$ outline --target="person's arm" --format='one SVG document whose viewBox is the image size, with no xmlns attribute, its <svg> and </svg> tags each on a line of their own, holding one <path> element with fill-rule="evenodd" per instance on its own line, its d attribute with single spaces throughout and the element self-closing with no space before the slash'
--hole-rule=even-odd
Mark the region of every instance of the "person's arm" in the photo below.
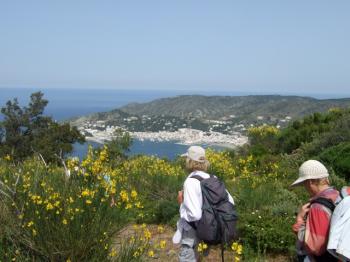
<svg viewBox="0 0 350 262">
<path fill-rule="evenodd" d="M 183 190 L 179 191 L 178 192 L 177 200 L 178 204 L 180 204 L 181 205 L 183 201 Z"/>
<path fill-rule="evenodd" d="M 186 211 L 183 217 L 182 215 L 180 216 L 189 222 L 196 221 L 200 219 L 202 214 L 202 202 L 201 193 L 200 182 L 194 178 L 190 178 L 185 181 L 184 185 L 183 196 L 183 201 L 182 205 L 185 211 Z"/>
<path fill-rule="evenodd" d="M 295 233 L 299 235 L 301 230 L 305 230 L 306 215 L 308 214 L 310 207 L 310 203 L 307 203 L 300 207 L 300 208 L 298 213 L 296 217 L 296 221 L 292 228 L 294 232 Z M 304 238 L 303 236 L 302 240 Z M 298 238 L 300 239 L 299 236 Z"/>
<path fill-rule="evenodd" d="M 310 209 L 306 221 L 306 226 L 304 242 L 306 248 L 308 252 L 312 254 L 317 256 L 321 255 L 326 251 L 327 245 L 327 241 L 330 225 L 330 213 L 323 209 L 321 205 L 315 203 Z"/>
</svg>

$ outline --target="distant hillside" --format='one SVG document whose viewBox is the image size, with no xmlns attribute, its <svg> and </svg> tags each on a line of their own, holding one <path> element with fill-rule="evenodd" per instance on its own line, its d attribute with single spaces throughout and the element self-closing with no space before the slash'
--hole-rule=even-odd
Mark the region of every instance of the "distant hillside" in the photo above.
<svg viewBox="0 0 350 262">
<path fill-rule="evenodd" d="M 333 107 L 350 107 L 350 98 L 340 99 L 329 99 L 321 100 L 308 97 L 270 95 L 264 96 L 211 96 L 187 95 L 168 98 L 158 99 L 148 103 L 135 103 L 124 106 L 120 110 L 133 115 L 162 115 L 180 117 L 186 117 L 190 116 L 201 119 L 215 119 L 234 115 L 238 118 L 256 118 L 257 116 L 272 117 L 278 117 L 283 115 L 287 115 L 293 118 L 298 118 L 314 112 L 323 112 Z"/>
<path fill-rule="evenodd" d="M 117 126 L 132 132 L 139 131 L 154 132 L 161 131 L 175 131 L 181 128 L 189 128 L 198 129 L 204 131 L 214 131 L 226 134 L 229 134 L 236 131 L 244 133 L 250 125 L 264 125 L 262 124 L 274 125 L 282 128 L 287 126 L 291 121 L 316 112 L 324 112 L 331 108 L 346 108 L 350 107 L 350 98 L 321 100 L 307 97 L 287 96 L 243 96 L 237 97 L 231 96 L 204 96 L 195 95 L 191 96 L 180 96 L 155 100 L 148 103 L 137 104 L 135 103 L 108 112 L 98 113 L 70 120 L 71 124 L 78 127 L 87 129 L 94 128 L 104 129 L 108 126 Z"/>
<path fill-rule="evenodd" d="M 85 121 L 119 121 L 124 118 L 130 117 L 130 114 L 129 114 L 118 109 L 114 109 L 114 110 L 106 112 L 104 112 L 94 113 L 89 115 L 78 117 L 73 118 L 69 120 L 70 123 L 76 126 L 79 125 Z"/>
</svg>

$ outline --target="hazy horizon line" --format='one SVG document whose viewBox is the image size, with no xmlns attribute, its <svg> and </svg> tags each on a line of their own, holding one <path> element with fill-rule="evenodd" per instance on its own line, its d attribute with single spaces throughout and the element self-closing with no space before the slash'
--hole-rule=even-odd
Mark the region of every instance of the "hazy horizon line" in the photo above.
<svg viewBox="0 0 350 262">
<path fill-rule="evenodd" d="M 140 88 L 134 87 L 130 88 L 112 87 L 103 87 L 99 88 L 95 87 L 83 87 L 79 86 L 75 87 L 69 87 L 65 86 L 59 87 L 48 87 L 12 86 L 4 86 L 0 85 L 0 89 L 11 89 L 34 90 L 39 90 L 37 91 L 46 90 L 81 90 L 98 91 L 96 90 L 105 91 L 123 91 L 121 92 L 130 91 L 157 91 L 174 95 L 214 95 L 221 96 L 225 95 L 232 96 L 264 95 L 291 96 L 297 96 L 310 97 L 318 99 L 346 98 L 350 98 L 350 93 L 344 93 L 318 92 L 314 92 L 280 91 L 279 92 L 272 90 L 263 91 L 251 90 L 243 90 L 245 91 L 237 90 L 218 89 L 214 91 L 206 89 L 194 88 L 189 89 L 187 88 L 169 88 L 165 89 L 159 88 Z M 177 93 L 182 92 L 184 93 Z"/>
</svg>

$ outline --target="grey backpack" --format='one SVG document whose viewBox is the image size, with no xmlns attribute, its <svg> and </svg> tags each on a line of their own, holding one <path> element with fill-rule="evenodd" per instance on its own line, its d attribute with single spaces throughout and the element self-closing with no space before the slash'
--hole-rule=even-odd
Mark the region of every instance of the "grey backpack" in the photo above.
<svg viewBox="0 0 350 262">
<path fill-rule="evenodd" d="M 194 223 L 194 228 L 196 229 L 197 237 L 202 241 L 209 244 L 221 244 L 222 246 L 231 244 L 233 240 L 237 237 L 236 224 L 238 218 L 235 206 L 229 201 L 227 192 L 224 183 L 214 176 L 210 174 L 210 178 L 204 179 L 199 176 L 195 175 L 190 178 L 194 178 L 200 181 L 203 199 L 202 212 L 202 218 Z"/>
</svg>

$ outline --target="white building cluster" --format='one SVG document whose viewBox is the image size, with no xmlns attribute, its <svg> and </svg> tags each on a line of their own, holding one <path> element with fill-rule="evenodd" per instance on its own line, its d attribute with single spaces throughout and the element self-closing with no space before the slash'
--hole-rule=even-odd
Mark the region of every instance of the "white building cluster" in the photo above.
<svg viewBox="0 0 350 262">
<path fill-rule="evenodd" d="M 224 134 L 217 132 L 207 132 L 199 130 L 186 128 L 182 128 L 177 131 L 173 132 L 162 131 L 156 132 L 134 132 L 130 134 L 137 139 L 143 141 L 143 140 L 160 141 L 175 141 L 179 143 L 188 145 L 197 144 L 213 144 L 225 146 L 232 147 L 240 146 L 248 142 L 248 138 L 240 133 L 236 132 L 229 134 Z"/>
<path fill-rule="evenodd" d="M 235 147 L 240 146 L 248 142 L 248 138 L 240 133 L 238 132 L 233 132 L 229 134 L 224 134 L 217 132 L 212 131 L 208 132 L 203 131 L 194 129 L 186 128 L 182 128 L 173 132 L 168 131 L 148 132 L 129 132 L 131 136 L 135 139 L 142 141 L 147 140 L 158 142 L 168 141 L 172 141 L 183 144 L 190 145 L 195 144 L 199 144 L 220 145 L 230 147 Z M 114 126 L 105 126 L 102 122 L 97 124 L 89 124 L 78 128 L 85 135 L 87 140 L 102 143 L 109 141 L 113 138 L 116 130 L 121 128 Z"/>
</svg>

